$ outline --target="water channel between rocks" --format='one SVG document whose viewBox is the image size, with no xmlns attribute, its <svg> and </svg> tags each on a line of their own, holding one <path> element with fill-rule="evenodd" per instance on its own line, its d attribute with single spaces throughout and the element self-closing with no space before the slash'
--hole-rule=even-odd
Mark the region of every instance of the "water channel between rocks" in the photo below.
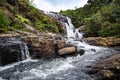
<svg viewBox="0 0 120 80">
<path fill-rule="evenodd" d="M 70 56 L 65 58 L 61 57 L 50 60 L 41 60 L 43 59 L 37 60 L 32 60 L 29 56 L 28 48 L 27 48 L 26 44 L 23 44 L 23 45 L 26 50 L 21 49 L 22 52 L 24 56 L 22 57 L 23 61 L 22 61 L 5 66 L 1 66 L 0 69 L 0 80 L 35 80 L 95 80 L 95 77 L 91 76 L 92 75 L 87 74 L 87 71 L 93 67 L 91 66 L 95 66 L 93 65 L 99 61 L 97 60 L 99 60 L 115 53 L 116 53 L 116 51 L 112 49 L 103 47 L 92 46 L 87 44 L 86 42 L 75 41 L 74 39 L 78 37 L 78 38 L 82 38 L 82 33 L 79 32 L 78 29 L 75 29 L 71 22 L 70 18 L 66 17 L 67 21 L 68 22 L 64 23 L 66 27 L 66 31 L 67 35 L 66 42 L 70 44 L 76 45 L 77 46 L 77 50 L 82 49 L 86 50 L 85 51 L 85 52 L 82 56 L 78 54 L 79 55 Z M 26 60 L 23 59 L 26 57 Z"/>
</svg>

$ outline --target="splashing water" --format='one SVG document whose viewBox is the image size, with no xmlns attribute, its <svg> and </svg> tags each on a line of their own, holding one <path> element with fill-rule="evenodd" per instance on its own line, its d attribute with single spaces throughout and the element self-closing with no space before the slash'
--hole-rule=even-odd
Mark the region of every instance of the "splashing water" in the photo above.
<svg viewBox="0 0 120 80">
<path fill-rule="evenodd" d="M 10 71 L 7 73 L 3 71 L 0 72 L 0 73 L 4 72 L 4 78 L 6 79 L 9 74 L 10 74 L 9 79 L 12 80 L 94 80 L 94 78 L 84 72 L 86 71 L 84 70 L 88 69 L 87 66 L 91 66 L 95 63 L 100 59 L 112 54 L 116 52 L 115 51 L 111 49 L 102 47 L 92 46 L 84 42 L 77 41 L 74 39 L 78 38 L 82 39 L 83 37 L 81 32 L 79 32 L 79 29 L 75 29 L 72 23 L 70 18 L 66 17 L 67 22 L 61 22 L 65 24 L 65 25 L 67 36 L 66 42 L 73 45 L 77 46 L 77 50 L 83 49 L 85 50 L 85 54 L 81 56 L 80 55 L 68 57 L 66 58 L 57 58 L 50 61 L 39 60 L 35 62 L 27 62 L 14 67 L 12 68 L 16 69 L 17 67 L 17 70 L 15 71 Z M 27 56 L 25 57 L 29 58 L 29 54 L 27 46 L 26 47 L 25 45 L 27 44 L 23 44 L 25 47 L 23 47 L 27 50 L 25 52 L 23 48 L 21 53 L 26 54 L 22 57 Z M 51 14 L 60 19 L 59 16 L 56 16 L 59 14 Z M 22 65 L 24 66 L 20 67 L 18 67 Z M 1 73 L 0 76 L 2 76 Z M 5 75 L 6 75 L 7 75 L 6 78 Z M 24 68 L 26 69 L 23 69 Z M 11 73 L 12 72 L 12 75 Z"/>
</svg>

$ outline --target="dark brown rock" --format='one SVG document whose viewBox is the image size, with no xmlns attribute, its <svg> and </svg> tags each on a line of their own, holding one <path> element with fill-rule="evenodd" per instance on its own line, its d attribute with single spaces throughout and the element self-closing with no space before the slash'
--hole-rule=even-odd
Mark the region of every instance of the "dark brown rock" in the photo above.
<svg viewBox="0 0 120 80">
<path fill-rule="evenodd" d="M 120 54 L 114 54 L 116 55 L 112 55 L 104 59 L 103 59 L 96 64 L 90 72 L 98 76 L 97 77 L 98 79 L 96 80 L 119 80 L 120 78 Z M 94 73 L 93 71 L 98 71 Z"/>
<path fill-rule="evenodd" d="M 57 44 L 57 48 L 60 49 L 67 47 L 66 46 L 66 42 L 63 40 L 58 40 Z"/>
<path fill-rule="evenodd" d="M 20 61 L 25 59 L 26 57 L 27 56 L 23 56 L 23 52 L 20 50 L 25 50 L 25 46 L 22 44 L 25 44 L 19 41 L 18 43 L 18 40 L 16 44 L 15 41 L 11 41 L 9 42 L 0 43 L 0 65 L 4 65 L 11 64 L 11 63 Z"/>
<path fill-rule="evenodd" d="M 85 52 L 85 50 L 83 49 L 81 49 L 77 52 L 81 55 L 83 55 Z"/>
<path fill-rule="evenodd" d="M 37 59 L 44 58 L 50 58 L 55 56 L 54 43 L 55 42 L 51 39 L 46 38 L 39 40 L 39 38 L 35 37 L 34 38 L 30 38 L 28 41 L 29 47 L 30 45 L 31 57 L 34 58 L 39 58 Z"/>
</svg>

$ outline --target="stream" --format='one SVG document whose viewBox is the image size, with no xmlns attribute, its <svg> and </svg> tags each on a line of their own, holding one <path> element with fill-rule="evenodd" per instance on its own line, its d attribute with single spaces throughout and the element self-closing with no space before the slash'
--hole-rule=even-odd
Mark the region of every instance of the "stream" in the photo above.
<svg viewBox="0 0 120 80">
<path fill-rule="evenodd" d="M 65 57 L 60 57 L 50 60 L 46 60 L 42 59 L 38 60 L 32 60 L 29 56 L 29 52 L 25 50 L 26 54 L 26 60 L 25 60 L 15 63 L 3 66 L 0 66 L 0 80 L 94 80 L 97 78 L 94 76 L 92 76 L 88 74 L 88 72 L 95 64 L 96 63 L 101 59 L 105 58 L 108 56 L 116 53 L 116 50 L 111 49 L 113 48 L 100 47 L 96 46 L 92 46 L 87 43 L 83 40 L 82 42 L 74 40 L 77 38 L 82 38 L 83 33 L 79 32 L 77 28 L 76 30 L 71 22 L 70 18 L 66 17 L 66 18 L 68 22 L 64 22 L 66 30 L 67 35 L 66 42 L 67 43 L 72 44 L 77 46 L 77 50 L 80 51 L 78 50 L 84 49 L 85 51 L 86 52 L 82 55 L 78 54 L 73 56 Z M 25 49 L 29 50 L 28 49 L 27 46 L 24 43 Z"/>
</svg>

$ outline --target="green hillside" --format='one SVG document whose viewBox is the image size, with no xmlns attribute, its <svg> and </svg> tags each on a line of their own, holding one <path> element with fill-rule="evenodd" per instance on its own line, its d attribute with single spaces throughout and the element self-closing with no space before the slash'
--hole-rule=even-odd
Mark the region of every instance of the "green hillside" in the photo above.
<svg viewBox="0 0 120 80">
<path fill-rule="evenodd" d="M 4 33 L 8 31 L 19 30 L 21 30 L 28 31 L 25 26 L 24 24 L 28 24 L 28 25 L 33 27 L 40 31 L 41 32 L 47 32 L 45 31 L 53 32 L 57 33 L 61 31 L 61 24 L 56 20 L 51 17 L 48 16 L 43 13 L 43 11 L 41 11 L 32 6 L 29 2 L 29 0 L 0 0 L 0 33 Z"/>
<path fill-rule="evenodd" d="M 69 16 L 72 20 L 72 21 L 76 28 L 77 27 L 83 26 L 83 25 L 87 27 L 87 29 L 85 33 L 86 33 L 86 36 L 95 36 L 93 37 L 100 36 L 104 37 L 111 36 L 120 37 L 120 1 L 118 0 L 88 0 L 87 4 L 84 7 L 73 10 L 62 11 L 60 12 L 61 14 Z"/>
</svg>

